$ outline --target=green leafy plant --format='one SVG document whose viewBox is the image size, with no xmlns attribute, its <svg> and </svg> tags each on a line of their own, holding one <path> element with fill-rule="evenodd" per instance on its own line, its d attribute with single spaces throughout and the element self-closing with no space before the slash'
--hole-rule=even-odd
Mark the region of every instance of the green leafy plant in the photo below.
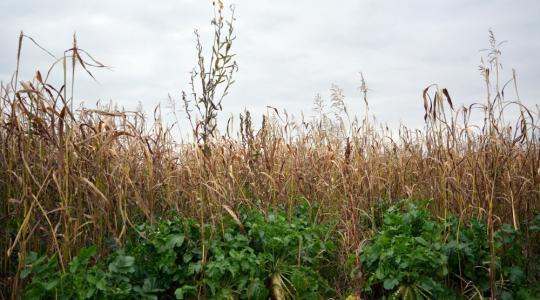
<svg viewBox="0 0 540 300">
<path fill-rule="evenodd" d="M 274 210 L 265 215 L 257 210 L 244 210 L 243 216 L 244 224 L 241 229 L 235 221 L 224 219 L 222 231 L 216 231 L 208 224 L 201 224 L 191 219 L 175 218 L 138 226 L 124 247 L 113 252 L 101 262 L 91 263 L 96 254 L 96 247 L 84 248 L 71 261 L 65 273 L 60 271 L 56 257 L 38 256 L 34 252 L 26 258 L 27 267 L 20 276 L 29 281 L 24 290 L 25 298 L 34 299 L 60 298 L 65 299 L 159 299 L 164 297 L 180 299 L 202 298 L 213 299 L 266 299 L 270 296 L 279 299 L 291 298 L 312 299 L 333 293 L 322 273 L 322 269 L 335 262 L 329 259 L 335 249 L 335 245 L 329 238 L 329 227 L 311 222 L 307 207 L 303 206 L 298 209 L 294 215 L 288 216 L 285 212 Z"/>
<path fill-rule="evenodd" d="M 252 241 L 253 248 L 260 254 L 261 262 L 266 270 L 270 275 L 272 289 L 274 295 L 278 293 L 296 299 L 314 299 L 331 292 L 327 279 L 322 276 L 323 270 L 325 274 L 332 275 L 329 266 L 336 262 L 330 258 L 335 254 L 336 246 L 334 241 L 329 237 L 330 231 L 329 226 L 312 222 L 308 205 L 300 205 L 292 216 L 272 209 L 266 216 L 259 212 L 246 215 L 245 220 L 246 229 Z"/>
<path fill-rule="evenodd" d="M 239 216 L 233 213 L 223 218 L 218 227 L 178 216 L 136 226 L 123 247 L 116 249 L 106 256 L 99 256 L 95 246 L 84 248 L 61 270 L 57 256 L 50 257 L 32 252 L 24 259 L 25 268 L 20 275 L 25 283 L 22 295 L 24 299 L 238 299 L 319 299 L 339 296 L 331 280 L 339 278 L 345 267 L 340 265 L 332 226 L 314 221 L 313 207 L 301 205 L 291 211 L 272 209 L 266 212 L 255 209 L 240 209 Z M 468 299 L 491 297 L 489 276 L 486 270 L 492 258 L 486 234 L 487 226 L 483 219 L 472 219 L 465 223 L 452 216 L 441 222 L 433 219 L 426 206 L 404 200 L 391 207 L 384 213 L 380 230 L 361 252 L 362 274 L 365 279 L 364 296 L 369 299 L 461 299 L 456 294 L 461 294 Z M 538 255 L 524 253 L 537 240 L 540 230 L 540 215 L 530 222 L 522 224 L 519 231 L 509 224 L 502 224 L 494 236 L 496 252 L 497 299 L 531 300 L 540 297 L 536 275 L 538 271 Z"/>
<path fill-rule="evenodd" d="M 266 299 L 269 295 L 268 289 L 265 286 L 265 274 L 262 268 L 260 258 L 250 246 L 248 237 L 238 231 L 231 228 L 227 228 L 221 239 L 215 239 L 210 242 L 209 255 L 210 259 L 206 266 L 205 271 L 204 283 L 208 290 L 208 294 L 215 296 L 217 298 L 233 298 Z"/>
<path fill-rule="evenodd" d="M 31 281 L 25 288 L 23 295 L 25 299 L 43 299 L 60 297 L 62 299 L 89 299 L 97 296 L 100 292 L 107 289 L 107 281 L 112 278 L 106 276 L 105 272 L 96 267 L 89 267 L 90 260 L 96 255 L 96 247 L 82 248 L 78 255 L 71 260 L 65 273 L 62 273 L 58 268 L 58 261 L 56 256 L 49 258 L 44 255 L 39 257 L 35 252 L 31 252 L 26 258 L 25 263 L 27 267 L 21 274 L 21 279 L 26 279 L 31 275 Z"/>
<path fill-rule="evenodd" d="M 448 257 L 448 262 L 450 273 L 450 277 L 456 279 L 459 287 L 471 296 L 478 294 L 483 295 L 490 287 L 490 281 L 488 268 L 490 251 L 488 241 L 486 236 L 487 228 L 487 224 L 479 219 L 474 218 L 470 220 L 468 225 L 462 224 L 456 217 L 449 217 L 446 223 L 447 229 L 447 242 L 445 246 L 445 251 Z M 468 285 L 470 288 L 463 288 Z"/>
<path fill-rule="evenodd" d="M 365 291 L 381 297 L 389 294 L 406 299 L 431 298 L 436 298 L 445 292 L 444 286 L 440 283 L 447 274 L 447 257 L 443 251 L 442 226 L 432 219 L 430 214 L 426 207 L 419 206 L 409 201 L 403 201 L 388 209 L 385 214 L 381 231 L 377 233 L 372 242 L 366 247 L 361 255 L 367 278 Z"/>
<path fill-rule="evenodd" d="M 491 296 L 488 267 L 491 260 L 488 240 L 486 235 L 487 225 L 485 220 L 474 218 L 467 223 L 461 222 L 456 217 L 450 217 L 446 223 L 448 235 L 445 250 L 448 256 L 450 278 L 454 280 L 454 286 L 467 286 L 467 288 L 461 288 L 468 297 L 487 297 Z M 535 218 L 529 227 L 529 233 L 517 230 L 511 224 L 504 224 L 494 233 L 495 245 L 495 256 L 498 292 L 497 297 L 501 299 L 535 299 L 540 295 L 538 289 L 530 288 L 536 285 L 531 282 L 530 278 L 534 278 L 538 268 L 538 264 L 530 261 L 525 252 L 527 244 L 535 240 Z M 527 269 L 534 276 L 527 276 Z M 526 228 L 528 224 L 523 224 L 521 228 Z"/>
</svg>

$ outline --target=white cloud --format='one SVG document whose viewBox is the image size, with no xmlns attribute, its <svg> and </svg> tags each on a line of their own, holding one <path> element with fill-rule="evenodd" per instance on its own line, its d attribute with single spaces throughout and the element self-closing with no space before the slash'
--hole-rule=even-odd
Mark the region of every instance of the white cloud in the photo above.
<svg viewBox="0 0 540 300">
<path fill-rule="evenodd" d="M 235 86 L 225 102 L 225 114 L 241 112 L 244 107 L 257 112 L 263 112 L 268 104 L 297 113 L 302 110 L 309 115 L 315 93 L 326 95 L 331 84 L 336 83 L 344 89 L 352 108 L 361 114 L 362 106 L 357 88 L 359 84 L 358 71 L 364 72 L 371 90 L 369 100 L 373 112 L 378 118 L 394 125 L 401 121 L 414 126 L 422 125 L 422 110 L 421 90 L 430 83 L 438 83 L 448 88 L 456 103 L 469 103 L 483 98 L 483 87 L 477 68 L 481 54 L 478 50 L 487 46 L 487 31 L 491 26 L 499 38 L 510 40 L 503 47 L 503 61 L 507 78 L 512 67 L 518 70 L 521 98 L 530 105 L 537 104 L 540 96 L 535 84 L 540 77 L 540 20 L 537 16 L 540 11 L 540 2 L 534 0 L 522 1 L 426 1 L 382 1 L 378 0 L 306 1 L 275 0 L 271 1 L 237 0 L 237 57 L 240 68 Z M 178 96 L 181 89 L 186 89 L 190 71 L 195 61 L 193 28 L 200 28 L 203 35 L 210 35 L 209 21 L 212 15 L 211 1 L 189 0 L 155 2 L 126 0 L 118 1 L 27 1 L 3 0 L 0 4 L 0 78 L 6 82 L 14 71 L 18 32 L 22 30 L 53 52 L 59 55 L 70 46 L 72 32 L 77 32 L 79 45 L 115 71 L 96 71 L 100 85 L 81 75 L 76 96 L 87 103 L 111 99 L 132 109 L 140 100 L 149 111 L 160 102 L 164 105 L 168 93 Z M 30 77 L 37 68 L 44 70 L 51 61 L 49 57 L 27 43 L 23 51 L 23 76 Z"/>
</svg>

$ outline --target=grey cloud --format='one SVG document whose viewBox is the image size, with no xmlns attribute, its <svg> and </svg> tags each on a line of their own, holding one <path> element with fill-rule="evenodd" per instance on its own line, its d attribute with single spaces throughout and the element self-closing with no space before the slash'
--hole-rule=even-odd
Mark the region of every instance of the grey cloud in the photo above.
<svg viewBox="0 0 540 300">
<path fill-rule="evenodd" d="M 540 2 L 533 0 L 511 2 L 503 0 L 411 1 L 349 0 L 335 1 L 279 0 L 269 1 L 237 0 L 237 57 L 240 67 L 236 84 L 225 102 L 225 116 L 239 113 L 244 107 L 259 113 L 265 111 L 267 105 L 285 108 L 298 115 L 302 109 L 308 116 L 315 94 L 327 95 L 332 82 L 342 87 L 353 110 L 361 114 L 363 107 L 358 91 L 359 79 L 358 72 L 362 71 L 368 80 L 371 110 L 379 119 L 395 125 L 402 121 L 413 126 L 422 125 L 422 89 L 429 84 L 438 83 L 449 89 L 457 103 L 469 103 L 483 98 L 483 85 L 477 69 L 482 54 L 479 49 L 487 47 L 487 30 L 492 27 L 499 39 L 510 40 L 503 47 L 504 74 L 508 79 L 513 67 L 517 68 L 522 99 L 529 105 L 537 104 L 540 93 L 535 87 L 540 75 L 540 61 L 537 55 L 540 51 Z M 160 1 L 155 4 L 145 1 L 26 1 L 4 0 L 0 5 L 0 75 L 2 80 L 8 80 L 14 69 L 18 30 L 24 30 L 57 55 L 70 46 L 71 34 L 76 30 L 80 45 L 104 63 L 112 66 L 114 71 L 97 71 L 99 85 L 81 74 L 76 97 L 90 104 L 99 99 L 116 101 L 129 108 L 135 107 L 140 100 L 149 112 L 158 103 L 165 104 L 169 92 L 178 98 L 180 90 L 187 88 L 188 74 L 195 61 L 193 28 L 199 28 L 204 37 L 210 36 L 211 1 Z M 45 69 L 51 59 L 31 46 L 25 46 L 23 75 L 30 77 L 36 68 Z"/>
</svg>

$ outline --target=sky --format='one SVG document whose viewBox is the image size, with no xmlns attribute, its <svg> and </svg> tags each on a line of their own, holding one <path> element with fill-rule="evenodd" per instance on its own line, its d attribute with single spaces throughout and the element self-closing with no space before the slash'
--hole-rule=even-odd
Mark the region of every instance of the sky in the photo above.
<svg viewBox="0 0 540 300">
<path fill-rule="evenodd" d="M 512 67 L 517 70 L 520 98 L 528 106 L 540 104 L 540 58 L 540 1 L 478 0 L 427 1 L 339 0 L 334 1 L 276 0 L 224 0 L 225 6 L 236 4 L 235 30 L 237 38 L 233 47 L 239 67 L 234 86 L 224 102 L 223 116 L 236 115 L 246 109 L 257 115 L 265 112 L 268 105 L 297 114 L 312 115 L 313 100 L 318 93 L 327 100 L 333 83 L 342 88 L 351 113 L 364 116 L 365 110 L 360 92 L 360 71 L 364 74 L 369 89 L 368 98 L 371 114 L 393 126 L 402 123 L 411 127 L 423 125 L 423 109 L 422 90 L 433 82 L 448 89 L 455 105 L 483 102 L 485 87 L 478 69 L 480 58 L 487 53 L 479 51 L 488 47 L 488 32 L 491 27 L 499 41 L 508 41 L 502 45 L 503 79 L 510 79 Z M 97 82 L 81 73 L 77 75 L 75 100 L 91 107 L 98 101 L 112 101 L 128 109 L 135 109 L 140 102 L 148 113 L 160 103 L 165 113 L 169 95 L 179 101 L 182 90 L 188 90 L 189 74 L 196 61 L 194 29 L 198 28 L 204 39 L 211 38 L 210 21 L 213 15 L 211 0 L 162 0 L 153 2 L 138 0 L 96 0 L 90 1 L 68 0 L 1 0 L 0 7 L 0 80 L 9 81 L 16 67 L 17 39 L 21 30 L 59 58 L 70 47 L 73 33 L 77 35 L 78 45 L 111 69 L 94 70 Z M 21 78 L 31 79 L 36 70 L 46 71 L 54 59 L 25 39 L 21 57 Z M 52 75 L 59 79 L 62 75 L 58 72 Z"/>
</svg>

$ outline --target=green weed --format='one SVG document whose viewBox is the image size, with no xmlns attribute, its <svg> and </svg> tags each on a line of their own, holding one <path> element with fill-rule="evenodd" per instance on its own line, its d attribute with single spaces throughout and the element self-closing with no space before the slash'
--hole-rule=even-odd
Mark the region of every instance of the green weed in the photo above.
<svg viewBox="0 0 540 300">
<path fill-rule="evenodd" d="M 244 210 L 242 214 L 243 227 L 230 220 L 224 220 L 222 231 L 213 231 L 210 224 L 201 224 L 191 219 L 176 218 L 138 226 L 132 237 L 125 246 L 116 250 L 103 260 L 93 264 L 97 259 L 95 247 L 84 248 L 71 261 L 65 273 L 60 272 L 57 257 L 38 256 L 35 252 L 27 256 L 26 267 L 20 276 L 28 281 L 23 294 L 26 299 L 60 298 L 65 299 L 159 299 L 165 298 L 188 299 L 198 298 L 217 299 L 266 299 L 270 296 L 280 295 L 288 299 L 313 299 L 332 294 L 332 289 L 320 271 L 336 261 L 328 259 L 336 249 L 335 243 L 329 239 L 330 228 L 325 225 L 313 223 L 310 219 L 307 206 L 302 206 L 290 218 L 285 212 L 274 210 L 265 215 L 257 210 Z"/>
</svg>

